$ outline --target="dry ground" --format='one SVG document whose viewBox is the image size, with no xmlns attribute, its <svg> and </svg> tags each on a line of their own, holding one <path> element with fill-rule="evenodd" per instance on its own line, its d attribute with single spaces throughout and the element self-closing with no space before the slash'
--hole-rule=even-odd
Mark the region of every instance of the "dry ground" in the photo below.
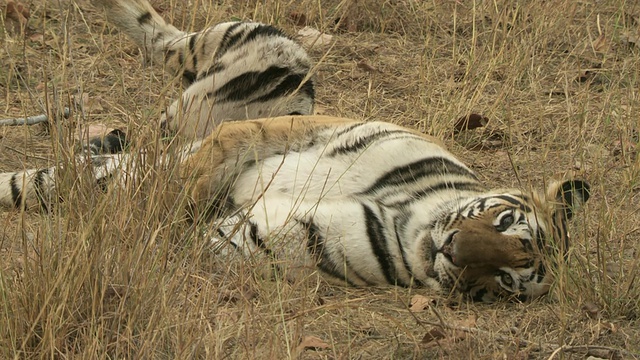
<svg viewBox="0 0 640 360">
<path fill-rule="evenodd" d="M 154 4 L 179 27 L 198 29 L 208 23 L 232 19 L 251 19 L 276 24 L 293 35 L 306 23 L 334 36 L 332 45 L 310 50 L 317 63 L 319 109 L 329 114 L 402 123 L 441 137 L 491 185 L 541 188 L 551 179 L 574 173 L 591 181 L 594 196 L 572 226 L 572 251 L 569 264 L 561 268 L 553 294 L 530 304 L 469 304 L 422 290 L 333 288 L 313 280 L 292 284 L 258 279 L 249 267 L 208 256 L 204 243 L 181 219 L 175 205 L 181 203 L 180 188 L 167 174 L 151 169 L 147 180 L 135 188 L 103 195 L 77 180 L 74 168 L 64 172 L 61 179 L 70 193 L 51 215 L 5 211 L 0 214 L 0 358 L 302 358 L 306 359 L 433 358 L 526 359 L 640 358 L 640 161 L 636 156 L 640 118 L 640 4 L 625 0 L 491 1 L 346 0 L 202 1 L 155 0 Z M 79 103 L 72 120 L 59 121 L 48 130 L 43 126 L 0 128 L 0 172 L 68 160 L 75 130 L 88 123 L 119 124 L 143 139 L 153 139 L 158 113 L 180 88 L 159 70 L 141 67 L 139 50 L 104 21 L 104 17 L 86 0 L 24 0 L 31 12 L 23 35 L 8 20 L 0 28 L 0 109 L 3 118 L 32 115 Z M 488 117 L 488 126 L 453 135 L 455 120 L 472 112 Z M 416 294 L 433 299 L 422 311 L 409 311 L 409 304 Z"/>
</svg>

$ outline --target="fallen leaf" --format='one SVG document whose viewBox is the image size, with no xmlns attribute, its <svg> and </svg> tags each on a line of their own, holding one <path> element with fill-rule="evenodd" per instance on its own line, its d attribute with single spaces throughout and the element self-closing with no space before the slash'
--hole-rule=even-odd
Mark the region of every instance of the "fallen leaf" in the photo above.
<svg viewBox="0 0 640 360">
<path fill-rule="evenodd" d="M 379 70 L 367 63 L 366 60 L 362 60 L 357 63 L 357 67 L 367 72 L 371 72 L 369 73 L 375 72 L 379 72 Z"/>
<path fill-rule="evenodd" d="M 582 310 L 584 310 L 588 317 L 594 319 L 598 317 L 600 313 L 600 307 L 596 304 L 590 301 L 588 301 L 582 304 Z"/>
<path fill-rule="evenodd" d="M 230 303 L 235 303 L 241 300 L 249 301 L 257 297 L 257 293 L 248 287 L 244 287 L 240 289 L 230 290 L 223 290 L 219 298 L 221 302 Z"/>
<path fill-rule="evenodd" d="M 334 30 L 338 31 L 338 30 L 347 32 L 351 33 L 358 32 L 358 26 L 357 21 L 353 20 L 353 19 L 350 15 L 346 14 L 342 16 L 335 19 L 334 22 L 335 25 Z"/>
<path fill-rule="evenodd" d="M 622 33 L 619 38 L 622 43 L 627 45 L 630 46 L 636 46 L 636 47 L 640 46 L 640 34 L 637 32 L 625 31 L 627 32 Z"/>
<path fill-rule="evenodd" d="M 592 47 L 594 51 L 599 53 L 603 53 L 607 52 L 611 50 L 610 41 L 605 37 L 604 33 L 598 36 L 592 43 Z"/>
<path fill-rule="evenodd" d="M 291 19 L 294 24 L 298 26 L 305 26 L 308 24 L 306 15 L 304 13 L 300 12 L 293 11 L 289 13 L 289 19 Z"/>
<path fill-rule="evenodd" d="M 427 310 L 430 306 L 434 304 L 434 299 L 421 295 L 415 295 L 411 298 L 409 310 L 413 312 L 417 312 Z"/>
<path fill-rule="evenodd" d="M 462 131 L 476 129 L 474 128 L 484 127 L 488 123 L 489 119 L 484 116 L 479 114 L 471 113 L 471 114 L 459 118 L 454 125 L 454 133 L 458 133 Z"/>
<path fill-rule="evenodd" d="M 429 344 L 445 338 L 446 334 L 444 333 L 440 327 L 432 327 L 424 336 L 422 340 L 423 345 L 424 344 Z"/>
<path fill-rule="evenodd" d="M 329 35 L 322 33 L 316 29 L 308 26 L 307 26 L 302 29 L 298 31 L 298 37 L 303 46 L 309 49 L 315 46 L 326 46 L 330 44 L 333 37 Z"/>
<path fill-rule="evenodd" d="M 42 33 L 35 33 L 30 36 L 29 35 L 29 40 L 40 44 L 44 44 L 44 37 Z"/>
<path fill-rule="evenodd" d="M 455 330 L 448 333 L 444 333 L 441 329 L 437 328 L 433 328 L 428 331 L 423 338 L 422 342 L 423 346 L 429 348 L 433 347 L 450 348 L 456 343 L 465 339 L 467 335 L 467 333 L 463 331 Z"/>
<path fill-rule="evenodd" d="M 314 336 L 305 336 L 302 340 L 300 344 L 298 345 L 298 349 L 299 351 L 304 350 L 316 350 L 327 349 L 331 346 L 319 338 Z"/>
<path fill-rule="evenodd" d="M 21 3 L 10 0 L 6 2 L 5 13 L 5 19 L 8 23 L 11 30 L 16 33 L 21 33 L 25 30 L 27 22 L 30 17 L 30 13 L 27 7 Z"/>
</svg>

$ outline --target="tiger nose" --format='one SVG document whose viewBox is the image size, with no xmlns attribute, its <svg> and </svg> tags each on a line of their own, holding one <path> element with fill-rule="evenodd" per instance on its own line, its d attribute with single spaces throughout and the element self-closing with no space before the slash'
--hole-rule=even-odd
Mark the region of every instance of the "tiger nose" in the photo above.
<svg viewBox="0 0 640 360">
<path fill-rule="evenodd" d="M 455 239 L 455 235 L 454 234 L 442 248 L 442 253 L 448 256 L 451 260 L 454 265 L 458 266 L 457 261 L 456 263 L 455 247 L 455 243 L 456 243 Z"/>
</svg>

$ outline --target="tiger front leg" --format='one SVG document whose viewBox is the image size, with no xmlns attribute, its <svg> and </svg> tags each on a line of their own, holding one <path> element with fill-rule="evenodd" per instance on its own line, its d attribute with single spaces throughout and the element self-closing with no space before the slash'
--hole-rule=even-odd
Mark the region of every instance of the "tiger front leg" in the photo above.
<svg viewBox="0 0 640 360">
<path fill-rule="evenodd" d="M 323 116 L 285 116 L 276 118 L 222 123 L 209 135 L 195 155 L 186 160 L 182 167 L 182 176 L 191 186 L 191 193 L 194 209 L 203 211 L 212 204 L 217 204 L 227 200 L 220 197 L 230 193 L 238 176 L 252 166 L 258 166 L 265 159 L 292 151 L 302 152 L 317 144 L 326 144 L 342 125 L 353 124 L 354 120 Z"/>
</svg>

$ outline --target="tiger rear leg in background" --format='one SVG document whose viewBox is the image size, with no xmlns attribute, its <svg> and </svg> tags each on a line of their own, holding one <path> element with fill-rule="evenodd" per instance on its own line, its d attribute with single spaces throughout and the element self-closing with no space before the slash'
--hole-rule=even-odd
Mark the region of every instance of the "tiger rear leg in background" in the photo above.
<svg viewBox="0 0 640 360">
<path fill-rule="evenodd" d="M 224 121 L 253 119 L 284 115 L 307 115 L 313 113 L 315 92 L 313 80 L 310 76 L 311 62 L 306 52 L 301 46 L 272 26 L 253 22 L 225 22 L 198 32 L 186 33 L 167 23 L 146 0 L 97 0 L 98 4 L 105 8 L 108 19 L 144 50 L 145 62 L 162 64 L 176 76 L 181 76 L 185 87 L 182 97 L 174 102 L 161 118 L 161 124 L 170 131 L 181 135 L 190 140 L 201 139 L 213 130 L 216 125 Z"/>
</svg>

